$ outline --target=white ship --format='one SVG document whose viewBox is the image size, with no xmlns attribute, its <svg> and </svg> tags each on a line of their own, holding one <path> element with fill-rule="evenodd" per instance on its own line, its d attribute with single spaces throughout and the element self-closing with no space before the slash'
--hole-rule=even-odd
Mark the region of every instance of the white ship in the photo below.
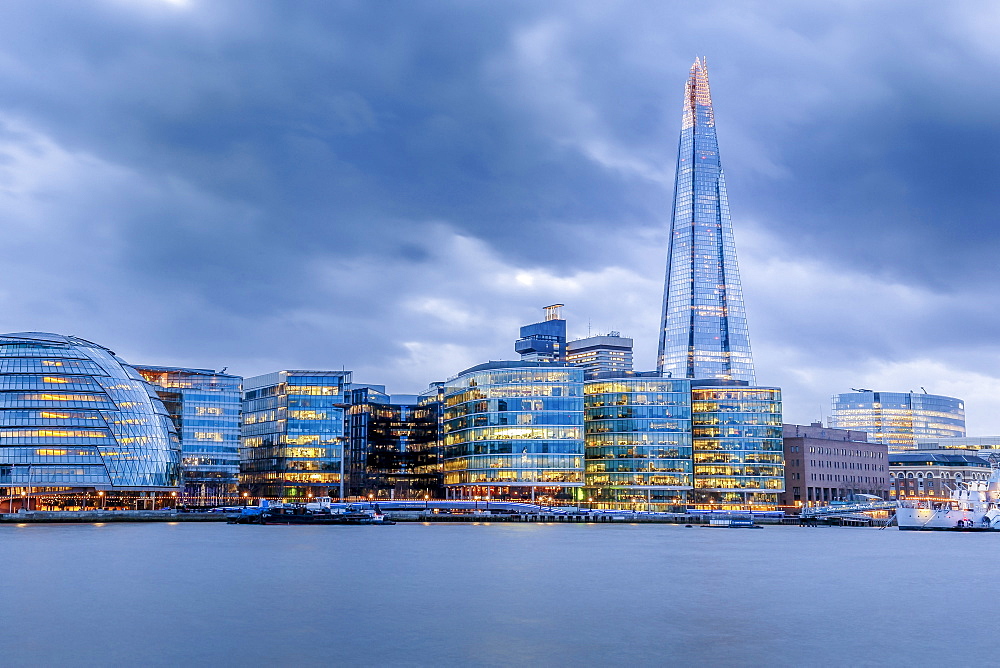
<svg viewBox="0 0 1000 668">
<path fill-rule="evenodd" d="M 902 530 L 1000 531 L 1000 468 L 996 468 L 987 482 L 975 482 L 962 484 L 951 492 L 950 499 L 900 500 L 897 505 L 896 516 L 898 528 Z"/>
</svg>

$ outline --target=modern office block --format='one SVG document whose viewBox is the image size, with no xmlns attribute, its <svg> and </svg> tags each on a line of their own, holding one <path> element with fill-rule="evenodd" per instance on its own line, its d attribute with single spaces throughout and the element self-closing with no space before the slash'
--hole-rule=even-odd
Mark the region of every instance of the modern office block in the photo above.
<svg viewBox="0 0 1000 668">
<path fill-rule="evenodd" d="M 694 470 L 694 490 L 692 496 L 695 505 L 706 508 L 776 508 L 784 488 L 781 392 L 779 388 L 751 386 L 739 381 L 692 380 L 692 415 Z"/>
<path fill-rule="evenodd" d="M 627 373 L 633 371 L 633 342 L 631 338 L 623 337 L 617 332 L 611 332 L 606 335 L 593 336 L 573 341 L 569 341 L 566 345 L 566 364 L 583 367 L 587 377 L 603 373 Z"/>
<path fill-rule="evenodd" d="M 568 501 L 579 498 L 583 482 L 584 441 L 583 434 L 583 369 L 550 362 L 507 361 L 486 363 L 467 369 L 445 383 L 444 391 L 443 440 L 442 460 L 446 490 L 453 498 L 493 498 Z"/>
<path fill-rule="evenodd" d="M 7 511 L 17 507 L 83 507 L 100 503 L 106 507 L 152 508 L 156 497 L 178 492 L 180 446 L 174 426 L 154 389 L 131 367 L 107 348 L 80 338 L 47 333 L 28 332 L 0 335 L 0 495 L 21 498 L 8 499 L 4 506 Z"/>
<path fill-rule="evenodd" d="M 253 497 L 298 500 L 324 496 L 343 498 L 345 491 L 345 401 L 344 392 L 351 379 L 351 371 L 285 370 L 245 379 L 244 387 L 240 481 L 242 489 Z"/>
<path fill-rule="evenodd" d="M 782 426 L 785 467 L 785 489 L 781 504 L 789 510 L 805 506 L 823 505 L 836 501 L 847 501 L 863 494 L 889 499 L 890 489 L 888 470 L 888 447 L 884 444 L 870 442 L 865 432 L 823 427 L 819 422 L 807 426 L 788 424 Z"/>
<path fill-rule="evenodd" d="M 423 402 L 415 395 L 389 395 L 372 386 L 352 387 L 346 394 L 349 445 L 347 482 L 348 496 L 380 498 L 438 498 L 441 494 L 441 478 L 438 466 L 438 404 L 434 402 Z"/>
<path fill-rule="evenodd" d="M 891 451 L 914 449 L 917 439 L 953 438 L 966 436 L 964 403 L 961 399 L 924 393 L 877 392 L 866 389 L 834 395 L 831 417 L 831 427 L 868 432 L 873 441 L 887 444 Z"/>
<path fill-rule="evenodd" d="M 211 370 L 143 365 L 135 367 L 147 382 L 153 385 L 168 411 L 180 437 L 182 450 L 180 471 L 182 483 L 180 502 L 189 505 L 210 505 L 223 504 L 238 497 L 241 397 L 241 377 Z"/>
<path fill-rule="evenodd" d="M 588 507 L 603 508 L 684 512 L 693 485 L 690 381 L 683 379 L 666 379 L 656 372 L 626 374 L 606 373 L 584 383 L 585 471 L 585 496 Z"/>
<path fill-rule="evenodd" d="M 515 351 L 520 354 L 523 361 L 561 362 L 565 361 L 567 335 L 566 330 L 566 322 L 561 315 L 562 303 L 544 307 L 545 317 L 543 321 L 520 327 L 520 337 L 515 343 Z"/>
<path fill-rule="evenodd" d="M 675 378 L 717 378 L 755 382 L 753 365 L 725 181 L 720 159 L 707 67 L 703 59 L 697 59 L 691 69 L 685 92 L 682 126 L 678 153 L 659 344 L 658 371 Z"/>
</svg>

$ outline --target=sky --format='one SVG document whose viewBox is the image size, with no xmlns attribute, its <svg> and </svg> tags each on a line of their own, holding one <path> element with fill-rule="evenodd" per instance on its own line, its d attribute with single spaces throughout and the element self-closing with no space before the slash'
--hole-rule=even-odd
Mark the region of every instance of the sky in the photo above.
<svg viewBox="0 0 1000 668">
<path fill-rule="evenodd" d="M 616 330 L 634 339 L 637 369 L 654 368 L 683 85 L 695 55 L 708 61 L 758 381 L 783 388 L 786 421 L 806 424 L 829 415 L 831 395 L 858 387 L 952 395 L 966 400 L 969 435 L 1000 435 L 1000 225 L 1000 5 L 990 2 L 611 1 L 456 1 L 78 0 L 0 3 L 0 289 L 0 332 L 45 331 L 80 336 L 111 348 L 130 363 L 214 368 L 249 376 L 281 369 L 350 369 L 358 382 L 386 384 L 391 393 L 413 393 L 482 361 L 513 358 L 518 326 L 541 319 L 543 305 L 562 302 L 572 338 Z"/>
</svg>

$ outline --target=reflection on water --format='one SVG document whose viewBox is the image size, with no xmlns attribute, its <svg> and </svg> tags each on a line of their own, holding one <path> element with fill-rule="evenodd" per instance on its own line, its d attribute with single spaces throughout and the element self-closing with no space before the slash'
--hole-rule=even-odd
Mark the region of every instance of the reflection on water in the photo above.
<svg viewBox="0 0 1000 668">
<path fill-rule="evenodd" d="M 754 531 L 673 526 L 400 524 L 393 527 L 273 527 L 184 524 L 38 525 L 0 526 L 2 665 L 319 665 L 494 665 L 531 664 L 868 665 L 996 663 L 999 651 L 992 637 L 994 593 L 989 570 L 1000 547 L 1000 534 L 950 534 L 867 529 L 772 527 Z"/>
</svg>

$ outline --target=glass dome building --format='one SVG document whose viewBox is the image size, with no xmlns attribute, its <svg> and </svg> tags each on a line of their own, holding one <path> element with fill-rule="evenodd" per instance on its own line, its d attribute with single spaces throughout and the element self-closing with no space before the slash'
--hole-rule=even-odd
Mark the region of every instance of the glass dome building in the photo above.
<svg viewBox="0 0 1000 668">
<path fill-rule="evenodd" d="M 47 333 L 30 332 L 0 335 L 0 494 L 4 510 L 28 505 L 37 508 L 43 495 L 49 505 L 72 507 L 98 503 L 91 493 L 97 492 L 103 504 L 134 508 L 152 507 L 156 495 L 178 490 L 180 446 L 175 428 L 155 391 L 137 372 L 108 349 L 84 339 Z M 146 497 L 146 506 L 136 501 Z"/>
</svg>

